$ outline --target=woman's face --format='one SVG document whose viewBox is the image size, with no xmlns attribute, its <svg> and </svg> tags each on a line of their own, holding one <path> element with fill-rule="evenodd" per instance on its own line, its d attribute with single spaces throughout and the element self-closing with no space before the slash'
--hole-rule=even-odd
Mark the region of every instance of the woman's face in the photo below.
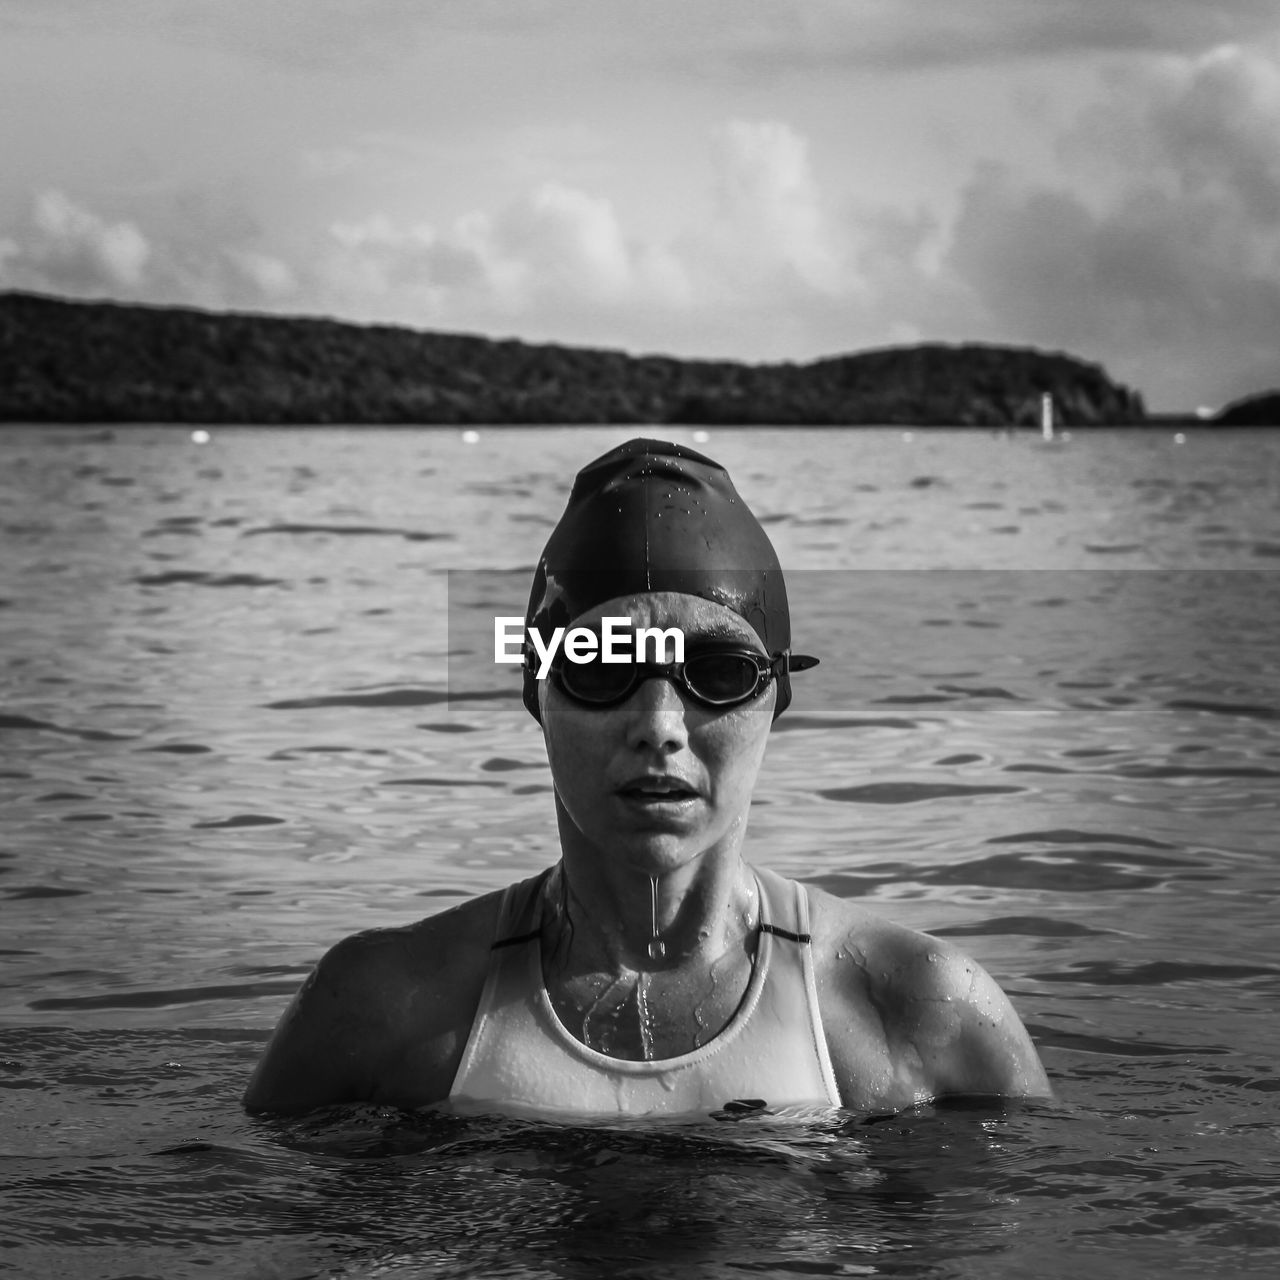
<svg viewBox="0 0 1280 1280">
<path fill-rule="evenodd" d="M 776 695 L 773 681 L 753 700 L 725 708 L 702 705 L 667 678 L 644 679 L 626 700 L 613 706 L 591 707 L 575 701 L 546 679 L 538 691 L 544 734 L 561 814 L 566 857 L 583 852 L 648 875 L 666 874 L 714 850 L 736 851 L 743 838 L 752 791 L 765 752 Z M 714 641 L 766 652 L 751 626 L 727 607 L 679 593 L 649 593 L 610 601 L 575 619 L 574 625 L 597 629 L 603 617 L 630 617 L 635 627 L 681 628 L 687 648 L 700 641 Z"/>
</svg>

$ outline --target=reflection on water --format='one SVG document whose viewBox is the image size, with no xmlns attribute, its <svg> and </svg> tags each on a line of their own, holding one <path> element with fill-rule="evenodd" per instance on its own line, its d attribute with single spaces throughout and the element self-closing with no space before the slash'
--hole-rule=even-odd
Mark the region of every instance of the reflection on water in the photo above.
<svg viewBox="0 0 1280 1280">
<path fill-rule="evenodd" d="M 1176 450 L 1155 432 L 1080 435 L 1066 448 L 973 433 L 725 432 L 708 444 L 767 522 L 789 574 L 798 645 L 823 656 L 778 724 L 752 814 L 751 850 L 758 861 L 962 944 L 996 974 L 1024 1015 L 1060 1093 L 1054 1106 L 931 1110 L 890 1119 L 852 1116 L 561 1126 L 490 1117 L 351 1109 L 283 1124 L 242 1118 L 237 1096 L 269 1026 L 322 948 L 354 928 L 400 923 L 533 872 L 557 856 L 541 734 L 485 651 L 494 612 L 522 613 L 529 565 L 561 506 L 571 471 L 621 432 L 485 432 L 473 447 L 447 432 L 219 432 L 203 447 L 178 430 L 9 431 L 1 435 L 0 698 L 0 1015 L 1 1264 L 29 1274 L 462 1275 L 734 1274 L 1075 1275 L 1083 1252 L 1103 1274 L 1273 1274 L 1279 1261 L 1274 1007 L 1280 980 L 1275 779 L 1280 772 L 1280 439 L 1258 432 L 1196 437 Z"/>
</svg>

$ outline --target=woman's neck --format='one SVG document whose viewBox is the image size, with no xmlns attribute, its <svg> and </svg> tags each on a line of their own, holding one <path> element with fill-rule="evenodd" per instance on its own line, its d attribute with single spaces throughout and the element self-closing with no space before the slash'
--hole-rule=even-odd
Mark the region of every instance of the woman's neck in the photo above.
<svg viewBox="0 0 1280 1280">
<path fill-rule="evenodd" d="M 634 871 L 629 877 L 576 875 L 574 862 L 566 856 L 544 887 L 542 953 L 544 983 L 561 1023 L 581 1042 L 611 1056 L 634 1061 L 686 1055 L 715 1036 L 733 1017 L 749 985 L 753 968 L 760 910 L 755 876 L 740 858 L 687 873 L 685 867 L 658 877 Z"/>
<path fill-rule="evenodd" d="M 620 867 L 597 856 L 582 860 L 567 852 L 548 883 L 548 924 L 568 932 L 571 949 L 594 966 L 609 969 L 662 969 L 716 957 L 753 933 L 759 916 L 755 876 L 734 850 L 731 857 L 704 858 L 666 871 Z"/>
</svg>

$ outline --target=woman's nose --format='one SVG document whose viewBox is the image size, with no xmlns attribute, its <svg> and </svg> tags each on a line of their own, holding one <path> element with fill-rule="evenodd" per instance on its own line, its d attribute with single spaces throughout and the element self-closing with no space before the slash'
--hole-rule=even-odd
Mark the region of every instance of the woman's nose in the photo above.
<svg viewBox="0 0 1280 1280">
<path fill-rule="evenodd" d="M 628 742 L 630 746 L 667 751 L 677 750 L 687 744 L 686 708 L 684 700 L 672 681 L 666 677 L 654 676 L 644 680 L 628 700 L 626 706 L 629 717 L 628 726 Z"/>
</svg>

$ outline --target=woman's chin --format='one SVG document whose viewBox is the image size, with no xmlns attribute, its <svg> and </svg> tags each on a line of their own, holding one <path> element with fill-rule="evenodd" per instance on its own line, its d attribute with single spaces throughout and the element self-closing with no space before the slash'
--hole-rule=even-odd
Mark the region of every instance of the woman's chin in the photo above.
<svg viewBox="0 0 1280 1280">
<path fill-rule="evenodd" d="M 617 851 L 619 861 L 641 875 L 656 878 L 664 877 L 696 863 L 709 851 L 705 845 L 669 836 L 654 835 L 643 841 L 628 841 L 625 847 Z"/>
</svg>

